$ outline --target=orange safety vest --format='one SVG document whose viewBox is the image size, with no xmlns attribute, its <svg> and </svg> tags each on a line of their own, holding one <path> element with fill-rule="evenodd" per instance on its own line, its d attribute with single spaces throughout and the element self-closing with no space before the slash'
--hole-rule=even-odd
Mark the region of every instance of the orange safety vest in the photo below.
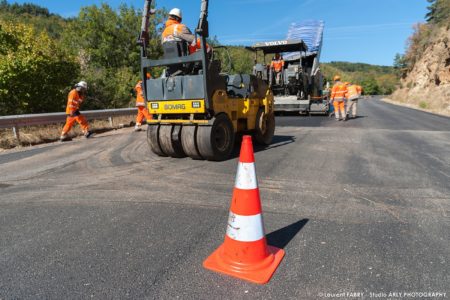
<svg viewBox="0 0 450 300">
<path fill-rule="evenodd" d="M 145 106 L 145 100 L 143 90 L 142 81 L 140 81 L 136 84 L 135 88 L 136 94 L 136 107 L 143 106 Z"/>
<path fill-rule="evenodd" d="M 271 69 L 272 67 L 275 71 L 276 72 L 281 72 L 284 67 L 284 60 L 273 60 L 271 63 Z"/>
<path fill-rule="evenodd" d="M 340 101 L 344 101 L 346 93 L 347 93 L 347 88 L 345 84 L 341 82 L 337 82 L 333 87 L 332 90 L 331 99 L 333 100 Z"/>
<path fill-rule="evenodd" d="M 359 93 L 359 96 L 361 96 L 362 92 L 362 87 L 358 85 L 356 85 L 358 93 Z"/>
<path fill-rule="evenodd" d="M 200 39 L 197 39 L 197 41 L 195 44 L 195 39 L 193 43 L 189 45 L 189 54 L 192 54 L 196 52 L 201 49 L 201 43 Z M 207 51 L 208 54 L 211 50 L 211 48 L 208 43 L 206 43 Z"/>
<path fill-rule="evenodd" d="M 174 41 L 181 41 L 183 40 L 178 37 L 178 33 L 184 32 L 183 31 L 186 26 L 178 21 L 176 20 L 170 19 L 166 21 L 165 28 L 162 34 L 162 36 L 163 42 Z"/>
<path fill-rule="evenodd" d="M 81 96 L 77 90 L 76 89 L 72 89 L 69 94 L 68 96 L 68 100 L 66 110 L 66 114 L 69 115 L 73 114 L 76 111 L 80 109 L 80 106 L 81 104 L 84 100 L 84 96 Z"/>
<path fill-rule="evenodd" d="M 346 98 L 350 100 L 356 99 L 359 98 L 360 94 L 360 92 L 358 90 L 358 86 L 356 85 L 350 85 L 348 86 L 347 87 L 347 93 L 345 95 Z"/>
</svg>

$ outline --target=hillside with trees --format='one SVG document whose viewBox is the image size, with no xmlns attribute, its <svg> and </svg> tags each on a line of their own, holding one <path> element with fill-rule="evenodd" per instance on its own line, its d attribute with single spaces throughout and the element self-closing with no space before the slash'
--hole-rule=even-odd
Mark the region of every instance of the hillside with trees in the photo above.
<svg viewBox="0 0 450 300">
<path fill-rule="evenodd" d="M 341 75 L 343 80 L 355 83 L 363 86 L 366 94 L 380 94 L 384 95 L 391 94 L 395 89 L 399 81 L 399 75 L 395 68 L 391 66 L 380 66 L 360 63 L 340 62 L 331 62 L 329 63 L 321 63 L 321 69 L 327 81 L 332 82 L 332 78 L 337 74 Z M 254 59 L 254 54 L 242 47 L 236 46 L 227 47 L 233 64 L 231 68 L 232 72 L 241 72 L 245 73 L 252 72 L 252 70 Z M 228 60 L 226 55 L 221 55 L 222 60 L 225 61 L 224 68 L 228 69 Z M 267 57 L 265 62 L 269 62 L 270 57 Z"/>
<path fill-rule="evenodd" d="M 98 109 L 128 107 L 133 100 L 130 90 L 138 81 L 140 68 L 139 49 L 136 42 L 140 28 L 141 10 L 127 5 L 122 5 L 116 10 L 107 4 L 88 6 L 81 9 L 77 17 L 66 19 L 51 13 L 45 8 L 31 4 L 10 4 L 4 0 L 0 4 L 0 115 L 52 112 L 64 111 L 67 94 L 71 87 L 82 79 L 89 82 L 89 93 L 83 109 Z M 150 31 L 155 39 L 150 45 L 150 52 L 155 58 L 162 54 L 156 27 L 161 28 L 164 11 L 160 10 L 152 20 L 150 26 Z"/>
<path fill-rule="evenodd" d="M 395 66 L 402 77 L 400 88 L 390 97 L 395 101 L 445 114 L 450 115 L 450 1 L 446 0 L 427 0 L 430 4 L 428 8 L 427 21 L 426 23 L 415 25 L 413 35 L 408 39 L 406 51 L 404 55 L 397 55 L 395 61 Z"/>
<path fill-rule="evenodd" d="M 63 18 L 38 5 L 10 3 L 5 0 L 0 0 L 0 115 L 53 112 L 64 111 L 67 93 L 77 81 L 86 80 L 89 84 L 89 95 L 82 109 L 101 109 L 127 107 L 132 105 L 133 99 L 130 90 L 139 78 L 140 61 L 139 50 L 136 41 L 140 29 L 141 9 L 123 4 L 116 10 L 106 3 L 83 7 L 77 16 L 69 18 Z M 353 82 L 363 85 L 367 94 L 389 94 L 397 82 L 396 71 L 390 67 L 340 62 L 322 63 L 322 70 L 328 80 L 335 74 L 341 74 L 344 80 Z M 254 57 L 252 53 L 240 46 L 228 46 L 229 57 L 223 50 L 216 51 L 221 58 L 224 71 L 232 73 L 248 73 L 252 71 Z M 162 54 L 159 35 L 164 21 L 165 9 L 157 11 L 156 17 L 151 19 L 150 30 L 153 39 L 150 45 L 150 52 L 155 59 Z M 219 45 L 218 38 L 214 37 L 209 42 L 213 45 Z"/>
</svg>

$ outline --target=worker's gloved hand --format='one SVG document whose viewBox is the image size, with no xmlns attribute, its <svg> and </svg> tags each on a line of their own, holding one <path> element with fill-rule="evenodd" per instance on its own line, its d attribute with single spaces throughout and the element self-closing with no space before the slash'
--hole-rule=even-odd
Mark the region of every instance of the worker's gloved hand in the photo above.
<svg viewBox="0 0 450 300">
<path fill-rule="evenodd" d="M 81 114 L 79 110 L 77 110 L 73 112 L 70 114 L 70 117 L 75 117 L 80 115 Z"/>
</svg>

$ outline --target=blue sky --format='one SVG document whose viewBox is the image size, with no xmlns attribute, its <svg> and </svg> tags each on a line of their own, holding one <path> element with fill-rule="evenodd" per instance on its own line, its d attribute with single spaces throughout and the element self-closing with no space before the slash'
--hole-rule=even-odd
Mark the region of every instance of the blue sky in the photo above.
<svg viewBox="0 0 450 300">
<path fill-rule="evenodd" d="M 249 45 L 259 41 L 283 39 L 286 35 L 289 25 L 293 22 L 309 19 L 319 19 L 325 21 L 325 29 L 322 61 L 346 61 L 385 65 L 392 65 L 395 54 L 404 52 L 406 39 L 411 35 L 413 24 L 424 21 L 427 4 L 427 0 L 210 0 L 210 33 L 217 36 L 220 42 L 227 44 Z M 18 3 L 32 2 L 49 8 L 51 12 L 57 13 L 63 16 L 75 16 L 82 6 L 99 4 L 103 1 L 90 0 L 74 1 L 46 0 L 25 0 Z M 157 6 L 163 6 L 167 8 L 178 7 L 182 9 L 184 14 L 184 22 L 191 28 L 195 27 L 199 15 L 200 1 L 188 0 L 157 0 Z M 122 2 L 139 8 L 143 6 L 144 0 L 112 0 L 104 2 L 116 7 Z"/>
</svg>

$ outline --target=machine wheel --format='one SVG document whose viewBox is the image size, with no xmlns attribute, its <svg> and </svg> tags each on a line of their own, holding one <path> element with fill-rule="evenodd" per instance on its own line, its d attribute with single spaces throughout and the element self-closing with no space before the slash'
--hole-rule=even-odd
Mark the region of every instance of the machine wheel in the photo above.
<svg viewBox="0 0 450 300">
<path fill-rule="evenodd" d="M 197 136 L 197 144 L 201 156 L 210 161 L 221 161 L 227 159 L 230 155 L 233 149 L 235 140 L 235 135 L 232 123 L 226 114 L 220 114 L 214 118 L 213 125 L 211 126 L 199 126 Z"/>
<path fill-rule="evenodd" d="M 273 112 L 266 115 L 265 111 L 261 108 L 258 112 L 256 118 L 256 124 L 255 129 L 256 131 L 255 138 L 258 143 L 264 145 L 270 145 L 272 141 L 274 135 L 275 129 L 275 117 Z"/>
<path fill-rule="evenodd" d="M 168 156 L 163 151 L 160 145 L 159 136 L 160 129 L 160 125 L 158 124 L 154 124 L 156 125 L 148 125 L 147 134 L 147 141 L 149 145 L 152 152 L 160 156 Z"/>
<path fill-rule="evenodd" d="M 171 157 L 175 158 L 179 158 L 186 157 L 186 155 L 182 148 L 181 139 L 181 125 L 161 125 L 159 132 L 159 138 L 160 144 L 162 151 Z"/>
<path fill-rule="evenodd" d="M 198 126 L 193 125 L 191 126 L 183 126 L 181 133 L 181 141 L 182 147 L 186 155 L 192 158 L 193 159 L 203 159 L 203 158 L 198 150 L 196 139 L 197 134 Z"/>
</svg>

